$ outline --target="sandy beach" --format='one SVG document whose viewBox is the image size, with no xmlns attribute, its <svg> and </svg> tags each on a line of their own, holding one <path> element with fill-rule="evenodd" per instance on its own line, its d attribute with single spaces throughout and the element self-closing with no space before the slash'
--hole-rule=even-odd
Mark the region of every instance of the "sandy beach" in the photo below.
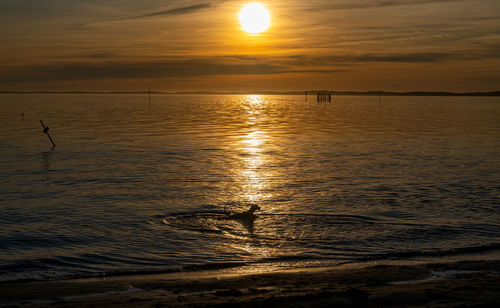
<svg viewBox="0 0 500 308">
<path fill-rule="evenodd" d="M 232 270 L 116 277 L 40 282 L 3 283 L 0 288 L 0 303 L 5 306 L 20 307 L 168 307 L 251 307 L 255 306 L 270 307 L 321 307 L 342 306 L 399 307 L 403 306 L 420 307 L 496 307 L 500 302 L 500 261 L 484 260 L 469 260 L 448 262 L 424 262 L 381 264 L 374 262 L 328 268 L 309 268 L 259 273 L 248 273 Z"/>
</svg>

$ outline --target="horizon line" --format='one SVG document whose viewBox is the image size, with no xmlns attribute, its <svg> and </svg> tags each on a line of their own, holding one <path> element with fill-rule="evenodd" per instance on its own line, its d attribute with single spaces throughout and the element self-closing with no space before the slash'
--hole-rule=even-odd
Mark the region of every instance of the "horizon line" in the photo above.
<svg viewBox="0 0 500 308">
<path fill-rule="evenodd" d="M 307 94 L 314 95 L 318 93 L 323 93 L 335 95 L 374 95 L 397 96 L 500 96 L 500 90 L 494 91 L 453 92 L 445 91 L 378 91 L 374 90 L 364 91 L 349 91 L 327 90 L 315 90 L 293 91 L 153 91 L 149 92 L 148 90 L 138 91 L 14 91 L 4 91 L 0 91 L 0 94 L 147 94 L 149 93 L 154 94 L 177 95 L 181 94 L 190 95 L 200 94 L 207 95 L 303 95 Z"/>
</svg>

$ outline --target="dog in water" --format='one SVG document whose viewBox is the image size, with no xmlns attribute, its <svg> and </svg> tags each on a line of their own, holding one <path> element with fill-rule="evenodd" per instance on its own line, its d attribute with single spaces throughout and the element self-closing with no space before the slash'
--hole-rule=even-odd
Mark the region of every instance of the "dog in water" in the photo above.
<svg viewBox="0 0 500 308">
<path fill-rule="evenodd" d="M 231 219 L 242 220 L 253 220 L 257 218 L 257 217 L 254 213 L 255 211 L 260 210 L 260 207 L 258 205 L 254 204 L 252 204 L 249 210 L 239 213 L 231 215 L 229 215 L 230 220 Z"/>
<path fill-rule="evenodd" d="M 228 215 L 228 219 L 232 219 L 237 221 L 243 225 L 250 233 L 253 233 L 253 225 L 254 221 L 257 217 L 257 216 L 254 212 L 261 209 L 258 205 L 254 204 L 252 204 L 249 210 L 243 212 L 230 215 Z"/>
</svg>

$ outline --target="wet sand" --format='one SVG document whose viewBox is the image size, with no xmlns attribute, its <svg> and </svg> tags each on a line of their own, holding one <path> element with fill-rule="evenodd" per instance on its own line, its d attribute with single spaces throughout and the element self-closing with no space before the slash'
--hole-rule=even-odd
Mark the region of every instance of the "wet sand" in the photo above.
<svg viewBox="0 0 500 308">
<path fill-rule="evenodd" d="M 484 260 L 473 261 L 393 263 L 380 264 L 375 262 L 329 268 L 308 268 L 293 270 L 252 273 L 233 270 L 117 277 L 40 282 L 6 283 L 0 284 L 0 304 L 16 307 L 201 307 L 346 307 L 354 306 L 391 307 L 409 306 L 414 307 L 497 307 L 500 303 L 500 261 Z"/>
</svg>

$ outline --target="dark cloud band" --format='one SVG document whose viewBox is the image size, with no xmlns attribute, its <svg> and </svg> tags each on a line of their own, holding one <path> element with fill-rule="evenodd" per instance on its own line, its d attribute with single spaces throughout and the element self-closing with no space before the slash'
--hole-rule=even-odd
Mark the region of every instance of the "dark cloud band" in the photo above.
<svg viewBox="0 0 500 308">
<path fill-rule="evenodd" d="M 167 10 L 160 11 L 147 14 L 129 18 L 126 19 L 137 19 L 151 17 L 161 16 L 176 15 L 187 14 L 195 12 L 201 10 L 212 7 L 212 5 L 208 3 L 202 3 L 200 4 L 183 7 Z"/>
</svg>

